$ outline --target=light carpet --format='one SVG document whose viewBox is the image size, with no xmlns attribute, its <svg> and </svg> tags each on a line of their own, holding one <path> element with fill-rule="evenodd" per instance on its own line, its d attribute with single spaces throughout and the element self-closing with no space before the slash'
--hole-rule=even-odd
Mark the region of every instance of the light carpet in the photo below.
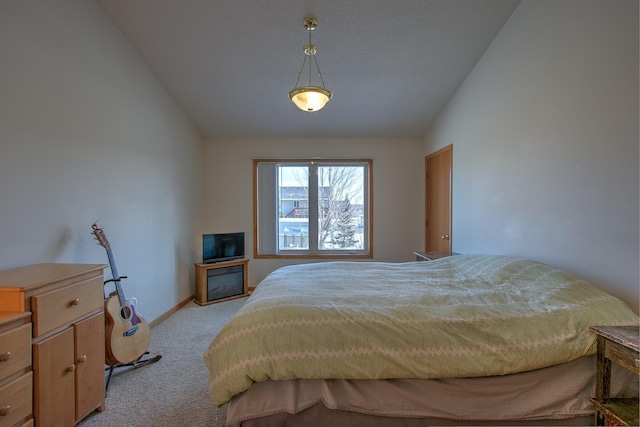
<svg viewBox="0 0 640 427">
<path fill-rule="evenodd" d="M 202 357 L 205 350 L 220 330 L 244 304 L 247 298 L 234 300 L 200 307 L 192 301 L 151 330 L 151 341 L 149 348 L 150 352 L 163 354 L 158 362 L 137 368 L 117 368 L 112 375 L 106 399 L 106 410 L 101 413 L 94 412 L 77 425 L 81 427 L 109 427 L 120 426 L 143 427 L 151 426 L 160 427 L 192 426 L 223 427 L 226 420 L 226 407 L 218 408 L 209 400 L 208 385 L 208 371 Z"/>
</svg>

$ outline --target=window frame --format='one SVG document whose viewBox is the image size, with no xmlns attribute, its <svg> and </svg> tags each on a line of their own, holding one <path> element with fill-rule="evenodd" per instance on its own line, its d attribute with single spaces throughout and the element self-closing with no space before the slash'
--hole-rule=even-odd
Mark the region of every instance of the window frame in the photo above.
<svg viewBox="0 0 640 427">
<path fill-rule="evenodd" d="M 254 258 L 260 259 L 373 259 L 373 163 L 372 159 L 355 158 L 351 159 L 298 158 L 284 159 L 275 159 L 262 158 L 253 160 L 253 220 Z M 319 166 L 344 165 L 365 166 L 366 173 L 363 184 L 364 200 L 364 213 L 366 225 L 364 231 L 365 248 L 357 251 L 337 250 L 317 249 L 317 235 L 315 246 L 307 250 L 285 251 L 279 252 L 276 239 L 267 245 L 276 248 L 271 250 L 261 250 L 262 244 L 260 234 L 267 236 L 273 232 L 273 238 L 277 239 L 276 232 L 274 224 L 267 225 L 263 232 L 260 223 L 262 218 L 264 223 L 265 215 L 260 216 L 261 204 L 274 212 L 274 223 L 278 219 L 274 205 L 275 201 L 271 200 L 265 204 L 260 198 L 260 186 L 268 185 L 260 181 L 261 174 L 260 169 L 260 164 L 292 166 L 306 166 L 315 165 Z M 317 204 L 317 199 L 312 201 L 310 196 L 309 205 Z M 263 190 L 268 196 L 272 196 L 271 190 Z M 276 181 L 270 181 L 274 186 L 274 193 Z"/>
</svg>

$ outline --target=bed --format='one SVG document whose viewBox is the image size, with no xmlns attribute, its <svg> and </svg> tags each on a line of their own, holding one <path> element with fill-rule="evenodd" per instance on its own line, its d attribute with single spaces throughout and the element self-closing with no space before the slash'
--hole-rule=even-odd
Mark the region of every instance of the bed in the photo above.
<svg viewBox="0 0 640 427">
<path fill-rule="evenodd" d="M 569 273 L 527 259 L 490 255 L 460 255 L 427 262 L 390 263 L 337 261 L 286 266 L 273 272 L 262 281 L 237 315 L 220 332 L 203 355 L 209 371 L 209 393 L 214 405 L 228 404 L 226 425 L 241 426 L 347 425 L 354 426 L 413 426 L 459 424 L 551 424 L 592 424 L 593 406 L 587 401 L 594 391 L 596 338 L 587 328 L 592 325 L 638 325 L 639 319 L 623 302 Z M 614 383 L 624 389 L 635 386 L 637 379 L 627 378 Z"/>
</svg>

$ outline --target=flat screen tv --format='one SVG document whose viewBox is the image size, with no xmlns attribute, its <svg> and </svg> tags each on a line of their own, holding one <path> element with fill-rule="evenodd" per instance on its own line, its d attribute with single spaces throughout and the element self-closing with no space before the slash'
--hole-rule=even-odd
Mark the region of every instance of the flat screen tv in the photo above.
<svg viewBox="0 0 640 427">
<path fill-rule="evenodd" d="M 203 234 L 203 263 L 211 263 L 227 261 L 244 258 L 244 232 L 237 232 L 233 233 L 225 233 Z"/>
</svg>

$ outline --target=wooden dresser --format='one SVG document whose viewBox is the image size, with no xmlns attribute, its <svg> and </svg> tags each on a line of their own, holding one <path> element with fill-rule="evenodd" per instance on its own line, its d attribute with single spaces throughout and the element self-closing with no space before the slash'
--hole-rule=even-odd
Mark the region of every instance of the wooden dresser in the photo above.
<svg viewBox="0 0 640 427">
<path fill-rule="evenodd" d="M 105 407 L 104 368 L 105 350 L 103 274 L 105 264 L 38 264 L 0 272 L 0 311 L 32 312 L 33 396 L 33 416 L 37 427 L 61 427 L 72 426 L 94 410 L 103 411 Z"/>
<path fill-rule="evenodd" d="M 18 426 L 25 427 L 33 425 L 32 410 L 32 376 L 31 339 L 31 313 L 27 312 L 18 313 L 14 312 L 0 312 L 0 427 L 9 427 Z"/>
</svg>

